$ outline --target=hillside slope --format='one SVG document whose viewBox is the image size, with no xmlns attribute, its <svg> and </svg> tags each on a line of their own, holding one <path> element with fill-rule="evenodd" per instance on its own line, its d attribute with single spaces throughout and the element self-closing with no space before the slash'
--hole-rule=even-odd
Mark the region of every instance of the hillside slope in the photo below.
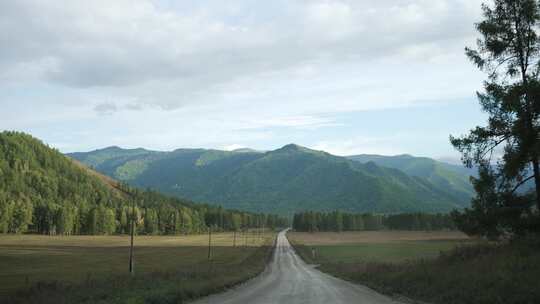
<svg viewBox="0 0 540 304">
<path fill-rule="evenodd" d="M 129 229 L 129 217 L 133 214 L 131 206 L 134 201 L 138 204 L 135 211 L 138 233 L 159 234 L 189 233 L 203 231 L 209 226 L 215 226 L 221 229 L 233 229 L 261 224 L 264 216 L 249 213 L 224 210 L 219 207 L 195 204 L 186 200 L 167 197 L 155 192 L 132 189 L 86 167 L 82 164 L 45 145 L 40 141 L 27 134 L 16 132 L 0 132 L 0 232 L 22 233 L 27 231 L 45 234 L 101 234 L 126 233 Z M 280 220 L 273 216 L 266 216 L 267 226 L 275 225 Z"/>
<path fill-rule="evenodd" d="M 372 162 L 366 164 L 291 144 L 273 151 L 263 152 L 244 151 L 240 152 L 198 149 L 180 149 L 170 152 L 158 152 L 139 149 L 125 151 L 115 147 L 84 153 L 69 154 L 83 163 L 91 164 L 89 160 L 100 159 L 99 163 L 94 163 L 95 169 L 112 177 L 140 187 L 150 187 L 170 194 L 244 210 L 272 212 L 287 214 L 302 210 L 331 210 L 338 209 L 354 212 L 406 212 L 419 211 L 432 212 L 447 211 L 465 206 L 469 201 L 442 189 L 428 180 L 408 175 L 399 170 L 379 166 Z"/>
<path fill-rule="evenodd" d="M 469 176 L 474 175 L 474 170 L 459 166 L 437 161 L 433 159 L 425 157 L 416 157 L 409 155 L 385 156 L 364 154 L 360 155 L 349 156 L 346 158 L 363 163 L 373 162 L 381 166 L 397 169 L 407 174 L 418 178 L 430 183 L 438 189 L 449 194 L 457 197 L 461 200 L 468 200 L 474 195 L 474 190 L 469 180 Z"/>
</svg>

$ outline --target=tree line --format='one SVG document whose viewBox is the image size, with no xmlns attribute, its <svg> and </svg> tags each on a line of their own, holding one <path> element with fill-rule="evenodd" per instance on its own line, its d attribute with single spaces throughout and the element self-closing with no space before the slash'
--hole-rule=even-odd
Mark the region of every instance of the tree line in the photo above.
<svg viewBox="0 0 540 304">
<path fill-rule="evenodd" d="M 294 214 L 292 226 L 294 230 L 307 232 L 330 231 L 340 232 L 345 231 L 368 231 L 389 229 L 390 230 L 452 230 L 456 229 L 455 225 L 450 215 L 446 214 L 406 213 L 400 214 L 386 215 L 366 213 L 348 213 L 339 211 L 325 212 L 318 212 L 308 211 Z"/>
<path fill-rule="evenodd" d="M 228 231 L 260 227 L 274 228 L 287 226 L 287 220 L 274 215 L 260 214 L 224 209 L 218 206 L 198 204 L 182 199 L 169 197 L 151 190 L 142 190 L 117 183 L 85 168 L 29 135 L 23 133 L 7 131 L 0 133 L 0 233 L 79 234 L 88 234 L 92 235 L 128 233 L 132 219 L 135 224 L 136 232 L 143 234 L 186 234 L 203 232 L 211 228 L 216 231 Z"/>
</svg>

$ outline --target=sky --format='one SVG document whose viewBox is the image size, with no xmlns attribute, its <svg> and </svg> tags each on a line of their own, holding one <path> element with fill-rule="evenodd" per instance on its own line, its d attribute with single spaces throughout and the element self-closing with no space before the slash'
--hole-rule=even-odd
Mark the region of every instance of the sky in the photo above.
<svg viewBox="0 0 540 304">
<path fill-rule="evenodd" d="M 143 0 L 43 1 L 0 1 L 0 130 L 17 130 L 29 133 L 63 152 L 88 151 L 113 145 L 129 148 L 141 147 L 157 150 L 200 147 L 232 150 L 243 146 L 266 151 L 291 143 L 342 155 L 366 153 L 392 155 L 405 153 L 436 158 L 454 159 L 460 156 L 449 143 L 449 134 L 460 135 L 477 125 L 485 124 L 486 117 L 479 109 L 476 94 L 485 78 L 464 55 L 464 46 L 474 46 L 478 37 L 473 24 L 481 19 L 481 0 L 305 0 L 157 1 Z"/>
</svg>

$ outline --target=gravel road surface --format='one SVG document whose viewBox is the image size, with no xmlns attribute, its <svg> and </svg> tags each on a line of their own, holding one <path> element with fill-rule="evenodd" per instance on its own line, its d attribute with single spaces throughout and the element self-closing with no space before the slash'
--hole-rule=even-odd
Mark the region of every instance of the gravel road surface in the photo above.
<svg viewBox="0 0 540 304">
<path fill-rule="evenodd" d="M 321 304 L 326 303 L 333 304 L 350 303 L 379 304 L 402 303 L 380 294 L 364 286 L 353 284 L 326 274 L 305 263 L 294 251 L 286 237 L 286 231 L 282 231 L 278 235 L 275 252 L 272 260 L 265 271 L 257 277 L 229 291 L 203 298 L 192 303 L 201 304 L 264 304 L 277 303 L 284 304 L 288 303 L 295 304 Z"/>
</svg>

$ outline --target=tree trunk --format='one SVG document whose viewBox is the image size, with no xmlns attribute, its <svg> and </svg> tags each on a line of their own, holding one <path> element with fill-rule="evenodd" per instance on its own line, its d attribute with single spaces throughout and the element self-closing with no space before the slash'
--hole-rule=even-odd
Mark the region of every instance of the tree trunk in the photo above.
<svg viewBox="0 0 540 304">
<path fill-rule="evenodd" d="M 131 222 L 130 241 L 130 247 L 129 266 L 129 274 L 133 276 L 134 274 L 134 262 L 133 258 L 134 244 L 135 221 L 135 201 L 133 201 L 133 206 L 131 216 Z"/>
<path fill-rule="evenodd" d="M 536 194 L 536 202 L 538 210 L 540 211 L 540 168 L 539 163 L 537 158 L 536 158 L 532 160 L 534 173 L 535 186 Z"/>
</svg>

